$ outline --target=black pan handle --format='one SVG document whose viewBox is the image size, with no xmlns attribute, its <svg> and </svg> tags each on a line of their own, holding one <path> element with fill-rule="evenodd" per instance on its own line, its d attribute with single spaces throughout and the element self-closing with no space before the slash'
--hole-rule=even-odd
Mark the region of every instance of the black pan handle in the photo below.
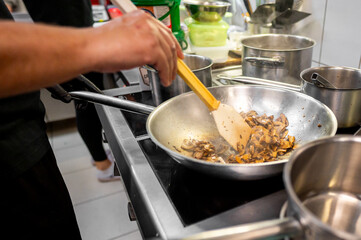
<svg viewBox="0 0 361 240">
<path fill-rule="evenodd" d="M 69 93 L 69 92 L 64 89 L 60 84 L 56 84 L 56 85 L 46 88 L 51 94 L 53 98 L 60 100 L 65 103 L 70 103 L 72 99 L 72 97 Z M 99 93 L 102 94 L 103 92 L 92 82 L 87 78 L 83 75 L 81 74 L 76 77 L 82 84 L 84 84 L 87 89 L 93 92 Z"/>
<path fill-rule="evenodd" d="M 76 77 L 76 78 L 86 86 L 86 88 L 94 92 L 96 92 L 102 94 L 103 92 L 92 82 L 87 78 L 83 75 L 81 74 Z"/>
<path fill-rule="evenodd" d="M 85 100 L 86 101 L 102 105 L 110 106 L 119 108 L 126 111 L 134 112 L 136 113 L 149 115 L 155 108 L 155 107 L 148 105 L 134 102 L 127 100 L 120 99 L 116 97 L 113 97 L 97 93 L 82 91 L 71 91 L 73 92 L 69 92 L 69 93 L 73 99 Z"/>
<path fill-rule="evenodd" d="M 72 99 L 72 97 L 70 95 L 61 85 L 58 84 L 47 88 L 46 88 L 51 94 L 52 97 L 56 99 L 60 100 L 65 103 L 70 103 Z"/>
</svg>

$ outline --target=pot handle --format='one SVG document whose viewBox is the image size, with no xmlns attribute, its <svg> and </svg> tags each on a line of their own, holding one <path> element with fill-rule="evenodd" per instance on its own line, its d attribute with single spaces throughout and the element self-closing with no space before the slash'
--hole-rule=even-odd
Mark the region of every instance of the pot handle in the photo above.
<svg viewBox="0 0 361 240">
<path fill-rule="evenodd" d="M 288 90 L 294 91 L 301 92 L 301 90 L 300 86 L 297 85 L 280 82 L 276 82 L 276 81 L 258 78 L 248 77 L 230 77 L 226 75 L 222 74 L 217 75 L 217 78 L 233 81 L 242 83 L 253 84 L 264 86 L 274 87 L 283 89 Z"/>
<path fill-rule="evenodd" d="M 193 235 L 184 239 L 185 240 L 221 240 L 252 239 L 270 239 L 270 237 L 274 238 L 282 239 L 288 236 L 290 237 L 299 235 L 303 233 L 302 226 L 296 219 L 292 218 L 285 218 L 283 219 L 278 219 L 242 225 L 220 229 L 208 231 Z"/>
<path fill-rule="evenodd" d="M 261 57 L 245 57 L 244 59 L 245 61 L 259 65 L 275 66 L 278 67 L 284 66 L 284 61 L 281 57 L 277 56 L 275 56 L 271 58 Z"/>
<path fill-rule="evenodd" d="M 143 114 L 149 114 L 156 108 L 154 107 L 149 105 L 138 103 L 109 96 L 97 93 L 82 91 L 71 91 L 73 92 L 69 92 L 70 96 L 74 99 L 84 100 L 90 102 L 103 105 L 115 107 L 128 111 Z"/>
</svg>

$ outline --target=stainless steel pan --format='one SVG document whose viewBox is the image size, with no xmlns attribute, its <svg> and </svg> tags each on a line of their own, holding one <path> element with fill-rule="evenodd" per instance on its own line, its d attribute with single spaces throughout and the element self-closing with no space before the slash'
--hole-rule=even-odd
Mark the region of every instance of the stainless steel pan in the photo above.
<svg viewBox="0 0 361 240">
<path fill-rule="evenodd" d="M 168 100 L 155 108 L 146 105 L 88 92 L 71 92 L 72 97 L 93 102 L 117 107 L 137 112 L 150 113 L 146 125 L 147 131 L 152 141 L 163 149 L 174 159 L 181 164 L 195 170 L 221 178 L 241 180 L 253 180 L 266 178 L 281 173 L 284 165 L 287 161 L 287 157 L 279 161 L 253 164 L 223 164 L 211 163 L 184 156 L 175 149 L 180 147 L 184 139 L 192 138 L 201 139 L 217 138 L 219 135 L 208 109 L 193 92 L 185 93 Z M 320 102 L 304 94 L 291 91 L 253 86 L 226 86 L 209 88 L 211 93 L 222 102 L 233 106 L 237 111 L 245 111 L 254 110 L 261 114 L 273 115 L 277 117 L 283 112 L 289 120 L 289 134 L 296 137 L 296 142 L 300 145 L 321 138 L 335 135 L 337 128 L 337 121 L 331 110 Z"/>
</svg>

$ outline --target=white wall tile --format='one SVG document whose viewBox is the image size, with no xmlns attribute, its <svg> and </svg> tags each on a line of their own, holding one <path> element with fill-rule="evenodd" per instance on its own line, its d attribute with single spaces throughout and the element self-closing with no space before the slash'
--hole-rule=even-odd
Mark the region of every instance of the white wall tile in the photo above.
<svg viewBox="0 0 361 240">
<path fill-rule="evenodd" d="M 313 58 L 312 56 L 313 61 L 319 62 L 320 58 L 321 45 L 322 41 L 322 35 L 324 19 L 324 16 L 326 8 L 326 0 L 306 0 L 303 4 L 299 11 L 311 13 L 311 15 L 297 23 L 293 27 L 293 34 L 298 35 L 305 36 L 310 38 L 316 41 L 316 45 L 313 49 Z"/>
<path fill-rule="evenodd" d="M 311 67 L 318 67 L 321 65 L 317 62 L 312 61 Z"/>
<path fill-rule="evenodd" d="M 346 1 L 342 0 L 328 0 L 327 5 L 324 33 L 321 57 L 321 63 L 333 66 L 345 66 L 358 68 L 361 54 L 361 16 L 360 12 L 361 8 L 361 0 L 350 0 Z"/>
</svg>

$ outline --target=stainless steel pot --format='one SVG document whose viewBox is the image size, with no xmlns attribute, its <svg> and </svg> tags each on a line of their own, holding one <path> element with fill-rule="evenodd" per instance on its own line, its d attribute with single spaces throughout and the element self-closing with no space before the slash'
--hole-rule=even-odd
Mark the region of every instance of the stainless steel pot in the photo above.
<svg viewBox="0 0 361 240">
<path fill-rule="evenodd" d="M 147 68 L 147 74 L 149 78 L 151 90 L 154 103 L 157 106 L 163 102 L 171 98 L 183 93 L 191 91 L 191 90 L 182 78 L 178 74 L 175 79 L 170 86 L 166 87 L 160 84 L 160 80 L 157 72 L 153 69 Z M 195 55 L 191 55 L 185 54 L 184 61 L 186 64 L 198 78 L 206 87 L 212 87 L 212 78 L 211 67 L 213 63 L 212 59 L 203 56 Z"/>
<path fill-rule="evenodd" d="M 267 34 L 292 34 L 292 25 L 281 25 L 273 26 L 272 23 L 255 23 L 251 21 L 250 20 L 247 24 L 248 28 L 248 32 L 250 35 Z"/>
<path fill-rule="evenodd" d="M 336 116 L 339 128 L 346 128 L 361 125 L 361 70 L 357 69 L 341 67 L 321 67 L 317 68 L 310 68 L 302 71 L 301 75 L 302 79 L 301 86 L 297 85 L 256 78 L 239 76 L 241 77 L 231 77 L 221 74 L 216 77 L 231 81 L 250 84 L 254 84 L 301 92 L 306 94 L 320 101 L 329 107 Z M 339 88 L 334 89 L 316 86 L 311 80 L 311 76 L 313 73 L 317 73 L 329 80 L 329 82 Z"/>
<path fill-rule="evenodd" d="M 268 23 L 261 26 L 260 29 L 261 34 L 291 34 L 292 32 L 292 25 L 278 25 L 274 26 L 272 23 Z"/>
<path fill-rule="evenodd" d="M 154 143 L 165 151 L 177 162 L 191 169 L 221 178 L 237 180 L 251 180 L 267 178 L 281 173 L 284 165 L 288 160 L 289 154 L 283 155 L 282 159 L 272 162 L 245 164 L 220 164 L 203 161 L 184 155 L 177 150 L 182 144 L 183 140 L 191 138 L 203 140 L 220 139 L 219 133 L 215 125 L 214 120 L 205 104 L 192 92 L 182 94 L 166 101 L 156 108 L 142 104 L 136 103 L 98 94 L 86 92 L 71 92 L 70 94 L 74 97 L 93 102 L 150 114 L 146 123 L 147 132 Z M 254 110 L 261 114 L 273 115 L 277 118 L 282 112 L 287 116 L 289 123 L 289 134 L 296 137 L 296 144 L 301 145 L 316 139 L 335 135 L 337 128 L 337 122 L 333 113 L 322 103 L 307 95 L 295 92 L 255 86 L 224 86 L 220 87 L 209 88 L 210 92 L 221 102 L 232 106 L 239 111 L 247 111 Z"/>
<path fill-rule="evenodd" d="M 343 135 L 316 140 L 305 145 L 296 150 L 291 156 L 283 171 L 283 177 L 288 197 L 288 204 L 287 217 L 280 219 L 272 220 L 205 232 L 187 238 L 188 240 L 201 239 L 213 240 L 218 239 L 271 239 L 289 237 L 293 239 L 361 239 L 361 186 L 360 182 L 361 162 L 361 137 L 347 135 Z"/>
<path fill-rule="evenodd" d="M 328 67 L 321 67 L 309 68 L 302 71 L 300 75 L 303 80 L 301 86 L 302 92 L 319 100 L 328 106 L 334 113 L 338 122 L 338 127 L 343 128 L 351 127 L 361 125 L 361 70 L 359 69 L 344 67 L 339 67 L 332 66 Z M 315 86 L 311 80 L 312 73 L 317 73 L 326 79 L 331 83 L 337 87 L 337 89 L 325 88 Z"/>
<path fill-rule="evenodd" d="M 315 42 L 314 40 L 301 36 L 278 34 L 262 34 L 243 39 L 241 42 L 243 47 L 242 66 L 243 75 L 246 76 L 273 80 L 287 83 L 300 85 L 301 81 L 300 76 L 301 71 L 307 68 L 311 67 L 312 59 L 312 53 Z"/>
</svg>

